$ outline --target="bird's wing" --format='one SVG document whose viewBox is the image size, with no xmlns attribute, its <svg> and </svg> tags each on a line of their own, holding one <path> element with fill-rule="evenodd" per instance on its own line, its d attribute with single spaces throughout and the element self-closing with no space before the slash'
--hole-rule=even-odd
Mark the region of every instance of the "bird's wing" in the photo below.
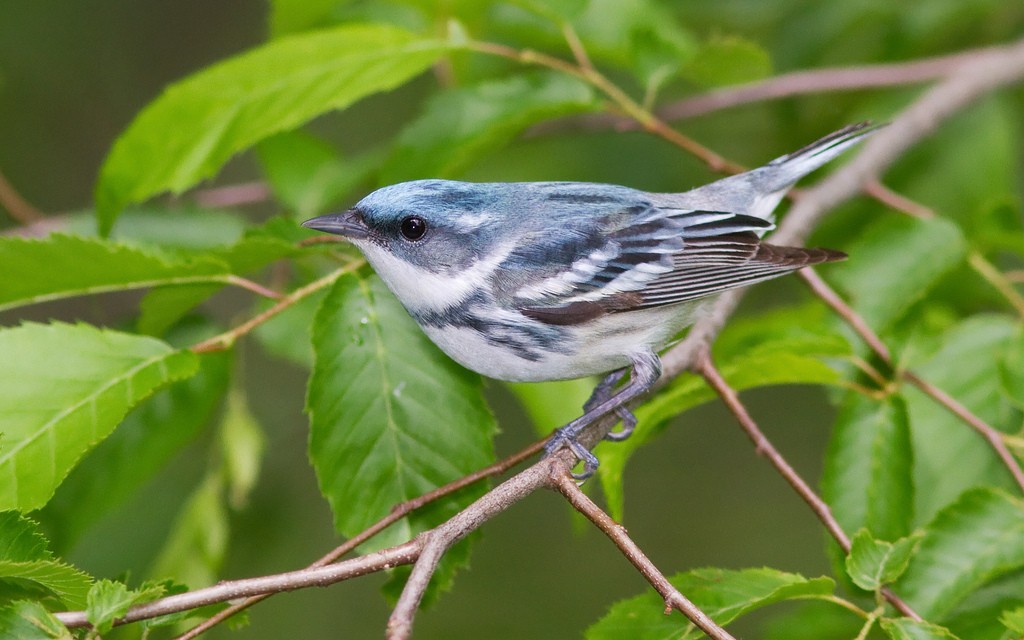
<svg viewBox="0 0 1024 640">
<path fill-rule="evenodd" d="M 758 235 L 772 224 L 760 218 L 734 213 L 653 208 L 632 216 L 629 224 L 604 233 L 601 244 L 590 243 L 565 270 L 523 289 L 517 297 L 520 309 L 525 315 L 549 324 L 568 325 L 585 322 L 605 314 L 679 303 L 704 297 L 729 289 L 776 277 L 810 264 L 840 259 L 844 254 L 827 250 L 780 247 L 760 242 Z"/>
</svg>

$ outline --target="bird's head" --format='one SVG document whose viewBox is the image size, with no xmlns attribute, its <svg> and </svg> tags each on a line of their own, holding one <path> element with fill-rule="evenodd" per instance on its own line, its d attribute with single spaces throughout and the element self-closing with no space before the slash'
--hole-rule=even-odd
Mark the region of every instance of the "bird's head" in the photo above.
<svg viewBox="0 0 1024 640">
<path fill-rule="evenodd" d="M 498 184 L 482 184 L 440 180 L 420 180 L 387 186 L 369 194 L 347 211 L 322 216 L 303 222 L 305 227 L 343 236 L 359 247 L 377 272 L 408 306 L 416 306 L 414 301 L 421 297 L 423 287 L 453 283 L 500 248 L 506 235 L 503 230 L 513 225 L 501 215 L 506 195 Z"/>
</svg>

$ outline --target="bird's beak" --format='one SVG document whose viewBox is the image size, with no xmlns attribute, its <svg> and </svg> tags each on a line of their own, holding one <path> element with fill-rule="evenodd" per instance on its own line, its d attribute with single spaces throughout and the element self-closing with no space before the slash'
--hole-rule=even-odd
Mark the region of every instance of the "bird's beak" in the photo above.
<svg viewBox="0 0 1024 640">
<path fill-rule="evenodd" d="M 364 221 L 361 212 L 357 209 L 350 209 L 344 212 L 324 215 L 303 222 L 302 226 L 312 229 L 343 236 L 351 240 L 358 240 L 368 238 L 369 230 Z"/>
</svg>

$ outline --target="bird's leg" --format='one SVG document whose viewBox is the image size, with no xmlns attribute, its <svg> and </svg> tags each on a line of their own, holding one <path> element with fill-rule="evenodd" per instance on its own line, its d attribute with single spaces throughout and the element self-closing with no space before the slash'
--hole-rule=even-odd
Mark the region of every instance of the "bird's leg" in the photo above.
<svg viewBox="0 0 1024 640">
<path fill-rule="evenodd" d="M 648 390 L 657 380 L 661 372 L 661 363 L 659 357 L 653 352 L 639 353 L 631 357 L 632 371 L 629 382 L 615 393 L 610 395 L 611 389 L 621 376 L 618 371 L 605 378 L 585 405 L 585 411 L 583 415 L 555 431 L 545 446 L 546 456 L 567 445 L 584 465 L 582 473 L 573 475 L 578 480 L 584 480 L 590 477 L 597 469 L 599 462 L 595 455 L 578 441 L 579 435 L 585 428 L 604 415 L 614 412 L 621 417 L 620 408 L 625 409 L 625 405 Z M 631 431 L 635 421 L 631 413 L 626 410 L 631 419 L 629 424 L 624 418 L 624 430 Z M 619 376 L 613 380 L 614 374 Z"/>
<path fill-rule="evenodd" d="M 628 371 L 628 366 L 610 373 L 596 386 L 589 399 L 584 403 L 583 408 L 585 413 L 602 402 L 610 398 L 615 387 Z M 603 438 L 610 441 L 621 441 L 627 439 L 632 433 L 637 423 L 636 417 L 625 405 L 616 408 L 615 412 L 622 422 L 622 429 L 617 432 L 610 432 Z"/>
</svg>

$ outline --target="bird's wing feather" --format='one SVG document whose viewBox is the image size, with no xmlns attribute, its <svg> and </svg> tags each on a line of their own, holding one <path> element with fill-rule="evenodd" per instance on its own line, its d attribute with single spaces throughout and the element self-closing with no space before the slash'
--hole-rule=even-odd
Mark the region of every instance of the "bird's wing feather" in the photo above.
<svg viewBox="0 0 1024 640">
<path fill-rule="evenodd" d="M 525 288 L 516 296 L 525 315 L 549 324 L 566 325 L 583 323 L 606 314 L 680 303 L 705 297 L 729 289 L 773 278 L 808 265 L 840 259 L 844 254 L 827 250 L 780 247 L 760 242 L 758 234 L 771 226 L 770 222 L 751 216 L 721 212 L 653 208 L 632 216 L 629 224 L 604 233 L 604 243 L 590 245 L 592 249 L 579 255 L 564 271 Z"/>
<path fill-rule="evenodd" d="M 560 260 L 550 260 L 546 263 L 559 262 L 567 266 L 546 277 L 536 280 L 516 291 L 515 298 L 547 305 L 560 306 L 580 302 L 595 302 L 607 299 L 617 294 L 638 291 L 657 279 L 674 271 L 676 258 L 691 241 L 750 231 L 762 232 L 773 225 L 765 220 L 740 214 L 655 207 L 648 204 L 607 216 L 603 224 L 592 228 L 584 241 L 578 236 L 560 243 L 551 254 Z M 573 253 L 571 261 L 565 263 L 565 252 Z"/>
</svg>

